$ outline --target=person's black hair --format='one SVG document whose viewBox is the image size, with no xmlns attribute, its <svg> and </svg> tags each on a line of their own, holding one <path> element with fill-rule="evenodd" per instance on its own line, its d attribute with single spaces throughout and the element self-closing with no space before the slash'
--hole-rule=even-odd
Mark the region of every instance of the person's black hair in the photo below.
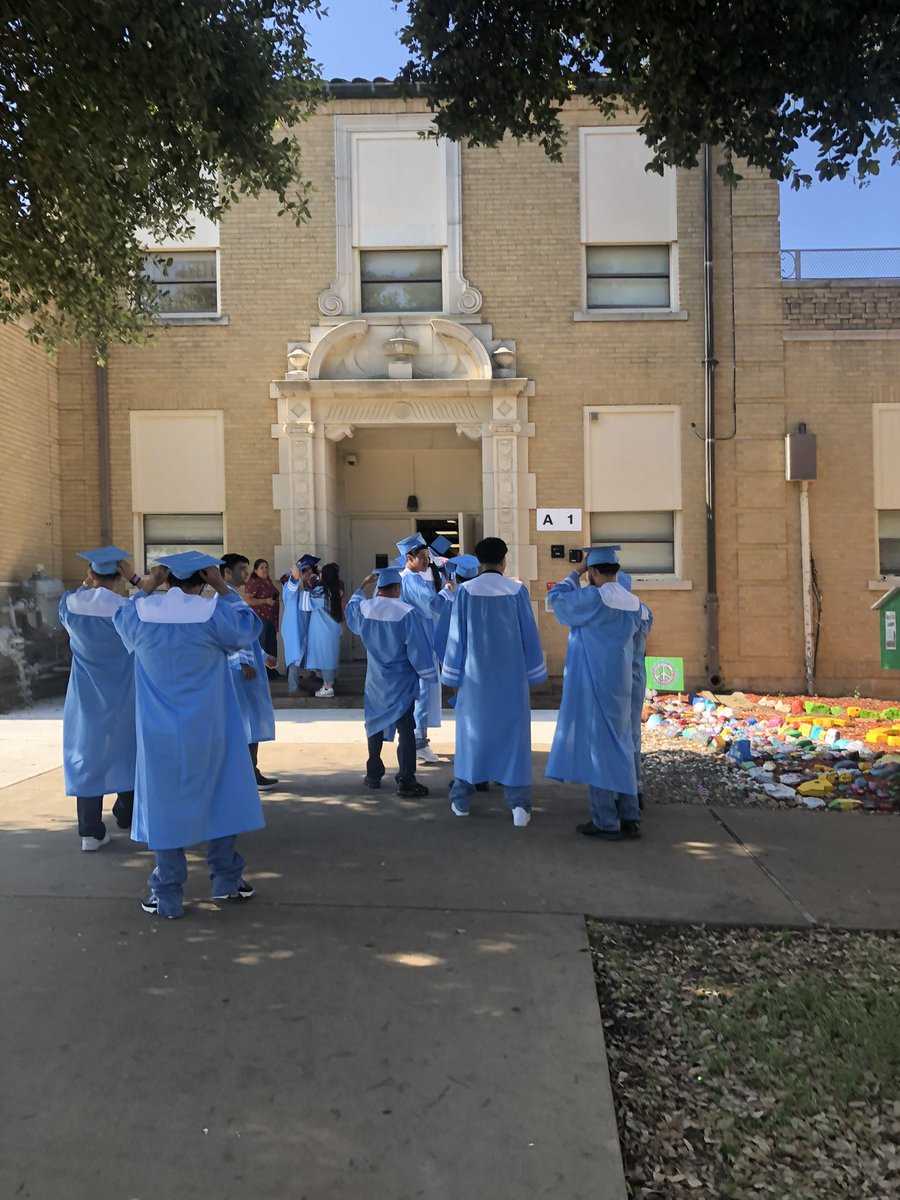
<svg viewBox="0 0 900 1200">
<path fill-rule="evenodd" d="M 320 573 L 320 583 L 326 603 L 326 608 L 333 620 L 339 623 L 343 621 L 343 610 L 340 592 L 339 568 L 337 563 L 326 563 Z"/>
<path fill-rule="evenodd" d="M 499 565 L 508 554 L 508 546 L 502 539 L 494 537 L 487 537 L 478 542 L 473 550 L 480 564 L 494 566 Z"/>
<path fill-rule="evenodd" d="M 170 572 L 167 581 L 170 586 L 177 586 L 182 589 L 187 588 L 191 588 L 205 585 L 206 581 L 203 577 L 200 571 L 196 571 L 185 579 L 181 579 Z"/>
<path fill-rule="evenodd" d="M 249 560 L 246 556 L 236 553 L 229 553 L 222 556 L 221 565 L 223 570 L 227 569 L 233 571 L 234 567 L 239 563 L 246 563 L 249 567 Z"/>
<path fill-rule="evenodd" d="M 600 563 L 592 565 L 589 569 L 596 570 L 601 573 L 616 576 L 620 569 L 620 563 Z"/>
<path fill-rule="evenodd" d="M 265 563 L 265 565 L 269 566 L 268 560 L 264 558 L 259 558 L 255 560 L 251 574 L 254 577 L 256 577 L 258 568 L 261 564 Z"/>
<path fill-rule="evenodd" d="M 91 572 L 94 578 L 100 581 L 111 581 L 120 577 L 118 570 L 110 573 L 102 573 L 91 568 Z"/>
</svg>

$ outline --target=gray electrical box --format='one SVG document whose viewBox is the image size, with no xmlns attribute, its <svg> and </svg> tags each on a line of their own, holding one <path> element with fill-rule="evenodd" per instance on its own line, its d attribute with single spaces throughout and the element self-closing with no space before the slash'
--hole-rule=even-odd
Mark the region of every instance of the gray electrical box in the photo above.
<svg viewBox="0 0 900 1200">
<path fill-rule="evenodd" d="M 805 426 L 801 426 L 799 430 L 788 433 L 785 438 L 786 456 L 786 481 L 809 481 L 817 479 L 817 462 L 816 435 L 807 432 Z"/>
</svg>

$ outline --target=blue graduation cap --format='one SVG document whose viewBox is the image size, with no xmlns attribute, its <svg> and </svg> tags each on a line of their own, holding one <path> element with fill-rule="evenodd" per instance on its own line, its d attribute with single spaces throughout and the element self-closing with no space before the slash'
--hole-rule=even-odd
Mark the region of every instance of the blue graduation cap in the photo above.
<svg viewBox="0 0 900 1200">
<path fill-rule="evenodd" d="M 396 543 L 398 550 L 404 555 L 413 554 L 419 549 L 425 547 L 426 543 L 421 533 L 418 532 Z"/>
<path fill-rule="evenodd" d="M 441 534 L 434 538 L 429 547 L 432 554 L 442 557 L 446 556 L 447 552 L 452 548 L 452 543 Z"/>
<path fill-rule="evenodd" d="M 390 566 L 376 571 L 379 588 L 401 584 L 401 569 L 396 566 Z"/>
<path fill-rule="evenodd" d="M 78 556 L 88 561 L 92 570 L 98 574 L 112 574 L 118 572 L 118 563 L 130 557 L 129 552 L 114 546 L 105 546 L 81 552 L 77 552 Z"/>
<path fill-rule="evenodd" d="M 305 568 L 315 568 L 320 561 L 320 558 L 309 554 L 305 554 L 297 561 L 297 565 L 301 570 Z"/>
<path fill-rule="evenodd" d="M 465 580 L 473 579 L 478 575 L 479 565 L 478 559 L 474 555 L 462 554 L 448 561 L 448 567 L 452 562 L 457 579 Z"/>
<path fill-rule="evenodd" d="M 406 565 L 406 560 L 405 555 L 398 555 L 391 561 L 390 565 L 395 566 L 404 570 Z"/>
<path fill-rule="evenodd" d="M 584 553 L 586 557 L 586 563 L 587 567 L 606 565 L 618 564 L 619 561 L 616 552 L 622 548 L 618 545 L 612 546 L 597 546 L 584 548 Z"/>
<path fill-rule="evenodd" d="M 632 576 L 626 572 L 620 570 L 617 575 L 617 582 L 627 590 L 632 591 Z"/>
<path fill-rule="evenodd" d="M 198 551 L 188 551 L 162 557 L 157 560 L 159 564 L 167 568 L 174 577 L 182 580 L 190 578 L 193 574 L 206 568 L 220 566 L 220 559 L 211 556 Z"/>
</svg>

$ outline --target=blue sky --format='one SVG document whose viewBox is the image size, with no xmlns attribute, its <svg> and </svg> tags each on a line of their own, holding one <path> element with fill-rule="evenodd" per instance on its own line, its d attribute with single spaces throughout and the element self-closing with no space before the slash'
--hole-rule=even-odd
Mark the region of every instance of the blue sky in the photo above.
<svg viewBox="0 0 900 1200">
<path fill-rule="evenodd" d="M 781 240 L 785 248 L 824 248 L 900 246 L 900 166 L 883 165 L 882 174 L 862 190 L 850 182 L 833 181 L 796 192 L 782 185 Z M 328 0 L 329 16 L 308 23 L 313 57 L 322 64 L 325 78 L 392 77 L 406 59 L 396 35 L 403 22 L 404 6 L 395 9 L 392 0 Z M 802 161 L 805 168 L 812 165 L 811 155 Z"/>
</svg>

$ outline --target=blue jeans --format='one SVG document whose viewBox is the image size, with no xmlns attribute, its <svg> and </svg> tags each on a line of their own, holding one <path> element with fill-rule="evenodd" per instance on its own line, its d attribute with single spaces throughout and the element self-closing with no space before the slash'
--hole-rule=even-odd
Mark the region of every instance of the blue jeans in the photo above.
<svg viewBox="0 0 900 1200">
<path fill-rule="evenodd" d="M 589 794 L 592 822 L 600 829 L 607 831 L 620 831 L 621 821 L 640 821 L 641 813 L 636 795 L 629 795 L 589 786 Z"/>
<path fill-rule="evenodd" d="M 429 684 L 420 677 L 418 685 L 418 691 L 414 706 L 415 738 L 415 749 L 419 750 L 428 745 L 427 727 L 429 704 Z"/>
<path fill-rule="evenodd" d="M 642 791 L 641 780 L 641 770 L 642 758 L 641 751 L 639 750 L 634 753 L 635 766 L 637 785 L 637 794 L 641 795 Z"/>
<path fill-rule="evenodd" d="M 183 916 L 183 888 L 187 875 L 187 867 L 184 848 L 155 850 L 156 867 L 148 879 L 149 892 L 158 898 L 160 915 L 178 917 Z M 207 844 L 207 861 L 213 897 L 229 895 L 235 893 L 246 862 L 235 850 L 236 834 L 225 837 L 210 840 Z"/>
<path fill-rule="evenodd" d="M 296 694 L 299 690 L 299 677 L 300 665 L 296 663 L 288 666 L 287 673 L 288 694 Z"/>
<path fill-rule="evenodd" d="M 398 767 L 397 784 L 412 784 L 416 783 L 415 772 L 415 740 L 413 722 L 413 707 L 411 707 L 396 721 Z M 385 772 L 381 756 L 384 740 L 384 731 L 378 731 L 368 737 L 368 755 L 366 773 L 367 779 L 380 781 Z"/>
<path fill-rule="evenodd" d="M 98 796 L 76 797 L 77 807 L 78 833 L 80 837 L 93 837 L 102 841 L 106 833 L 106 828 L 102 818 L 103 796 Z M 111 811 L 121 829 L 131 826 L 134 797 L 134 791 L 120 792 Z"/>
<path fill-rule="evenodd" d="M 449 795 L 452 803 L 461 811 L 468 813 L 472 796 L 475 791 L 475 784 L 456 777 L 451 786 Z M 511 786 L 503 785 L 505 797 L 510 810 L 520 807 L 531 812 L 531 784 L 520 786 Z"/>
</svg>

